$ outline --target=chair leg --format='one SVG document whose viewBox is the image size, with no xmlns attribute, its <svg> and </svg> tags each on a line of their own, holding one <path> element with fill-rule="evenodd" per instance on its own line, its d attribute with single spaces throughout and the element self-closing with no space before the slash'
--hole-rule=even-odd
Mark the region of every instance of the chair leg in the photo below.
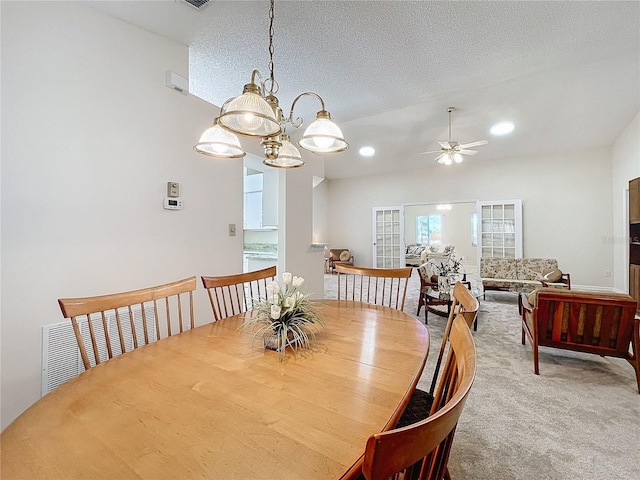
<svg viewBox="0 0 640 480">
<path fill-rule="evenodd" d="M 640 324 L 636 321 L 634 325 L 634 332 L 631 343 L 631 352 L 627 358 L 629 362 L 633 367 L 635 371 L 638 390 L 638 393 L 640 393 L 640 360 L 639 356 L 640 340 Z"/>
<path fill-rule="evenodd" d="M 522 298 L 520 293 L 517 293 L 518 297 L 518 311 L 519 315 L 522 315 L 523 311 L 522 313 L 523 306 L 522 308 Z"/>
<path fill-rule="evenodd" d="M 539 357 L 538 346 L 536 341 L 532 341 L 534 360 L 534 373 L 539 376 Z"/>
</svg>

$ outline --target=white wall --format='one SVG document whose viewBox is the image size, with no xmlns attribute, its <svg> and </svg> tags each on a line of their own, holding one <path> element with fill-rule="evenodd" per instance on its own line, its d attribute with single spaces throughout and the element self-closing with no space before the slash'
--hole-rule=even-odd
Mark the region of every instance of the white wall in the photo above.
<svg viewBox="0 0 640 480">
<path fill-rule="evenodd" d="M 191 147 L 216 114 L 218 109 L 192 96 L 184 96 L 164 86 L 166 70 L 187 76 L 189 49 L 79 4 L 60 2 L 2 2 L 2 213 L 1 422 L 3 428 L 40 396 L 41 326 L 64 320 L 56 301 L 61 297 L 95 295 L 145 287 L 195 275 L 225 274 L 242 271 L 242 235 L 227 236 L 228 223 L 242 224 L 242 162 L 218 160 L 196 154 Z M 181 212 L 161 209 L 167 181 L 180 181 L 184 208 Z M 206 294 L 199 284 L 195 295 L 197 323 L 212 321 Z"/>
<path fill-rule="evenodd" d="M 613 176 L 612 180 L 613 222 L 613 235 L 610 240 L 614 249 L 615 276 L 614 281 L 615 288 L 622 292 L 628 293 L 629 289 L 628 276 L 628 251 L 629 247 L 628 224 L 628 213 L 624 208 L 628 199 L 628 181 L 640 176 L 640 111 L 615 142 L 612 151 Z"/>
<path fill-rule="evenodd" d="M 316 158 L 311 153 L 302 151 L 306 162 L 303 168 L 285 169 L 281 170 L 281 188 L 279 201 L 281 210 L 279 230 L 279 247 L 278 272 L 288 271 L 305 279 L 304 290 L 314 298 L 324 298 L 324 281 L 323 273 L 324 263 L 323 248 L 316 249 L 311 246 L 315 242 L 314 235 L 314 199 L 313 176 L 324 176 L 324 161 L 321 157 Z"/>
<path fill-rule="evenodd" d="M 606 241 L 612 234 L 611 165 L 611 149 L 604 148 L 560 153 L 540 157 L 516 158 L 505 161 L 492 161 L 486 158 L 447 167 L 440 166 L 389 175 L 378 175 L 329 181 L 331 232 L 331 243 L 349 246 L 361 266 L 371 265 L 372 238 L 371 209 L 375 206 L 399 205 L 405 203 L 449 203 L 453 201 L 523 199 L 524 257 L 552 257 L 557 259 L 562 270 L 571 274 L 572 284 L 592 286 L 613 287 L 613 278 L 604 276 L 605 270 L 614 271 L 612 245 Z"/>
<path fill-rule="evenodd" d="M 313 239 L 314 243 L 327 243 L 330 236 L 330 225 L 328 215 L 328 182 L 324 179 L 313 188 Z"/>
</svg>

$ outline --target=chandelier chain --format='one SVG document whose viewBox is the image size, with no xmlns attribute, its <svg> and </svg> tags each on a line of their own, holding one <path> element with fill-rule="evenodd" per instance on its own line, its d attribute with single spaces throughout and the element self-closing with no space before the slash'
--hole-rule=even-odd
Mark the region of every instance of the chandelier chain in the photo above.
<svg viewBox="0 0 640 480">
<path fill-rule="evenodd" d="M 269 17 L 270 21 L 269 30 L 269 53 L 270 61 L 269 59 L 270 81 L 270 94 L 274 93 L 274 88 L 275 83 L 274 76 L 274 64 L 273 60 L 274 48 L 273 43 L 274 29 L 273 25 L 274 23 L 274 0 L 271 0 L 270 4 Z"/>
</svg>

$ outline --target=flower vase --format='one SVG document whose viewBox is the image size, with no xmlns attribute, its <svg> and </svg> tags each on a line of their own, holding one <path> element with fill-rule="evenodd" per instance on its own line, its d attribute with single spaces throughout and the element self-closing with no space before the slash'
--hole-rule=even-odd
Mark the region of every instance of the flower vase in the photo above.
<svg viewBox="0 0 640 480">
<path fill-rule="evenodd" d="M 265 348 L 274 351 L 281 352 L 288 346 L 292 345 L 294 341 L 293 334 L 291 331 L 288 331 L 286 341 L 283 345 L 283 340 L 282 336 L 280 332 L 271 332 L 264 335 L 263 339 Z"/>
<path fill-rule="evenodd" d="M 438 291 L 442 293 L 449 293 L 451 285 L 451 278 L 448 276 L 444 275 L 440 275 L 439 277 L 438 275 Z"/>
</svg>

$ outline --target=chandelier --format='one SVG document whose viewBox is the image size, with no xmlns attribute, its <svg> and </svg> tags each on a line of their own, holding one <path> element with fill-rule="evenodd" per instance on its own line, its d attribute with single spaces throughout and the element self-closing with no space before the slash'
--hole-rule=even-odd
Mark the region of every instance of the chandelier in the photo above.
<svg viewBox="0 0 640 480">
<path fill-rule="evenodd" d="M 294 109 L 296 104 L 302 97 L 311 96 L 320 101 L 321 109 L 317 112 L 315 121 L 308 126 L 297 145 L 314 153 L 331 153 L 344 151 L 349 147 L 339 127 L 332 121 L 330 114 L 325 108 L 324 100 L 315 92 L 305 92 L 297 96 L 293 101 L 288 116 L 284 117 L 276 96 L 279 86 L 274 77 L 273 42 L 274 0 L 271 0 L 269 14 L 269 77 L 265 82 L 257 70 L 252 71 L 250 83 L 246 84 L 241 95 L 228 100 L 222 105 L 219 116 L 213 120 L 213 125 L 204 132 L 194 148 L 199 153 L 220 158 L 240 158 L 246 155 L 236 134 L 261 138 L 265 157 L 263 163 L 269 166 L 283 168 L 290 168 L 302 166 L 304 162 L 298 149 L 291 142 L 290 136 L 284 132 L 287 124 L 295 128 L 301 127 L 303 120 L 299 117 L 294 119 Z"/>
</svg>

